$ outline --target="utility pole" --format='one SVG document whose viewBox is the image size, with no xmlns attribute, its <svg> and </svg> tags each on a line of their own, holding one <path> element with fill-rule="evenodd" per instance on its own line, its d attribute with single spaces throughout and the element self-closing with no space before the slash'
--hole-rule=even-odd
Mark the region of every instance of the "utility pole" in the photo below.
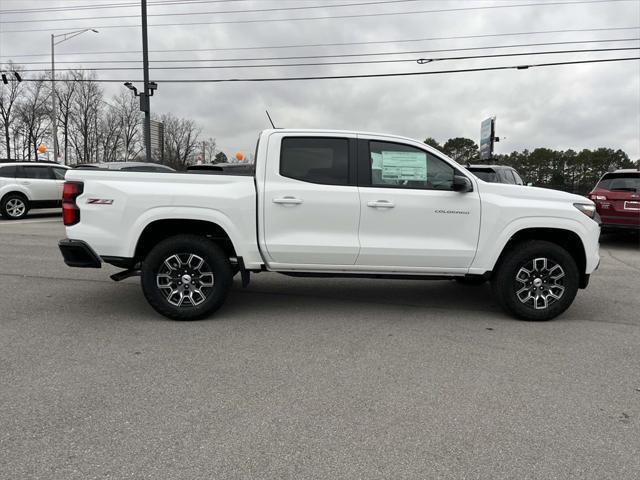
<svg viewBox="0 0 640 480">
<path fill-rule="evenodd" d="M 54 161 L 58 162 L 58 157 L 59 153 L 58 150 L 57 127 L 57 111 L 56 98 L 55 75 L 55 66 L 54 55 L 55 39 L 54 34 L 51 34 L 51 81 L 52 93 L 51 91 L 52 99 L 52 129 L 53 139 Z"/>
<path fill-rule="evenodd" d="M 149 71 L 148 48 L 147 23 L 147 0 L 141 0 L 142 34 L 143 58 L 143 65 L 144 85 L 143 89 L 144 95 L 141 95 L 141 110 L 145 111 L 144 130 L 144 139 L 146 155 L 146 162 L 152 162 L 151 153 L 151 123 L 150 102 L 149 98 L 154 92 L 150 92 L 149 83 Z"/>
<path fill-rule="evenodd" d="M 142 90 L 138 91 L 136 87 L 130 81 L 123 84 L 134 93 L 134 95 L 140 99 L 140 110 L 145 113 L 143 125 L 143 133 L 146 157 L 146 162 L 152 162 L 151 137 L 151 126 L 150 99 L 157 87 L 157 83 L 149 81 L 148 39 L 147 32 L 147 4 L 146 0 L 141 0 L 141 14 L 142 36 L 143 58 L 143 80 L 144 84 Z"/>
</svg>

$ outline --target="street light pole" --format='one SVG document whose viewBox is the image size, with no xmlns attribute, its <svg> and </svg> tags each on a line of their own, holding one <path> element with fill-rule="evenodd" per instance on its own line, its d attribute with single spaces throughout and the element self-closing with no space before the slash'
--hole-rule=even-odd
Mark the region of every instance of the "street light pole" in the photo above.
<svg viewBox="0 0 640 480">
<path fill-rule="evenodd" d="M 52 102 L 52 129 L 53 139 L 54 161 L 58 162 L 59 150 L 57 132 L 57 112 L 55 78 L 55 46 L 65 41 L 89 31 L 96 33 L 98 33 L 98 30 L 87 28 L 89 29 L 84 29 L 55 35 L 51 33 L 51 84 L 52 92 L 51 90 Z M 62 39 L 58 41 L 55 40 L 60 37 L 62 37 Z"/>
<path fill-rule="evenodd" d="M 55 73 L 55 62 L 54 58 L 55 44 L 55 38 L 54 34 L 51 34 L 51 72 L 52 104 L 52 125 L 53 139 L 54 161 L 58 161 L 59 152 L 58 151 L 57 123 L 57 107 L 56 102 Z"/>
<path fill-rule="evenodd" d="M 146 162 L 152 162 L 151 151 L 151 123 L 150 102 L 149 97 L 154 93 L 150 91 L 149 74 L 148 46 L 147 23 L 147 0 L 141 0 L 142 39 L 143 55 L 143 77 L 144 82 L 143 91 L 144 94 L 141 98 L 141 106 L 144 100 L 144 107 L 143 109 L 145 114 L 144 125 L 144 139 L 146 155 Z"/>
</svg>

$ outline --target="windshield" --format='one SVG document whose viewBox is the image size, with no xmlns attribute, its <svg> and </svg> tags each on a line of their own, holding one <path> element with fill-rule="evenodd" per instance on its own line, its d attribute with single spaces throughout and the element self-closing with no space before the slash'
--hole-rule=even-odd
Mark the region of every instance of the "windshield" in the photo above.
<svg viewBox="0 0 640 480">
<path fill-rule="evenodd" d="M 497 174 L 494 170 L 487 168 L 479 169 L 473 168 L 469 168 L 469 170 L 482 180 L 488 182 L 497 183 L 501 182 L 500 181 Z"/>
<path fill-rule="evenodd" d="M 596 188 L 612 191 L 631 191 L 636 192 L 640 191 L 640 172 L 637 173 L 633 172 L 627 173 L 609 173 L 604 175 L 602 179 L 598 184 Z"/>
</svg>

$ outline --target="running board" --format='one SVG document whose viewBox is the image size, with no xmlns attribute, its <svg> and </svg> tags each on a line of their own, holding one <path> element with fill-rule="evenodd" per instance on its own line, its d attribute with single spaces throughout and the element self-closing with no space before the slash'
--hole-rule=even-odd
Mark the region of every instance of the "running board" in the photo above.
<svg viewBox="0 0 640 480">
<path fill-rule="evenodd" d="M 138 269 L 132 268 L 133 269 L 128 269 L 114 274 L 110 276 L 110 277 L 113 281 L 118 282 L 133 276 L 140 276 L 142 272 Z"/>
</svg>

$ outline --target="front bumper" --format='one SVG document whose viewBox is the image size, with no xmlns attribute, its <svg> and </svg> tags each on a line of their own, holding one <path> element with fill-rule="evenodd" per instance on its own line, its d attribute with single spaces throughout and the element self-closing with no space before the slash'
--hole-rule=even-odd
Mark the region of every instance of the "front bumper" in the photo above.
<svg viewBox="0 0 640 480">
<path fill-rule="evenodd" d="M 640 230 L 640 223 L 635 224 L 613 223 L 602 223 L 601 226 L 602 230 L 607 231 L 623 231 L 621 230 L 630 231 L 636 231 Z"/>
<path fill-rule="evenodd" d="M 88 268 L 101 268 L 101 259 L 89 245 L 83 241 L 80 240 L 64 239 L 59 241 L 59 248 L 63 256 L 65 264 L 71 267 Z"/>
</svg>

